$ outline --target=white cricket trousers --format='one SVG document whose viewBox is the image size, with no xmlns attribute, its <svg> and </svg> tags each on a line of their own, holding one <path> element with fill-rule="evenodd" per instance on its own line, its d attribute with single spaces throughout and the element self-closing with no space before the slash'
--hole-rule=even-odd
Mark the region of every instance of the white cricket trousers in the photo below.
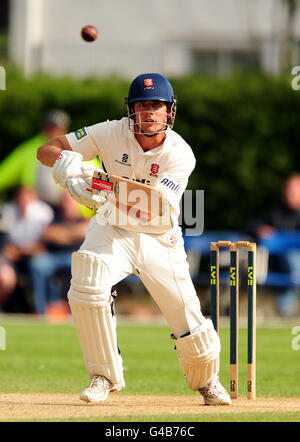
<svg viewBox="0 0 300 442">
<path fill-rule="evenodd" d="M 111 288 L 130 274 L 138 275 L 160 309 L 176 338 L 195 329 L 204 323 L 205 319 L 201 312 L 200 303 L 189 273 L 189 267 L 186 257 L 183 239 L 181 233 L 168 233 L 161 235 L 152 235 L 124 230 L 110 225 L 99 225 L 95 217 L 91 219 L 86 238 L 79 251 L 89 251 L 97 254 L 106 265 L 107 270 L 103 275 L 102 286 L 106 287 L 107 297 L 110 298 Z"/>
</svg>

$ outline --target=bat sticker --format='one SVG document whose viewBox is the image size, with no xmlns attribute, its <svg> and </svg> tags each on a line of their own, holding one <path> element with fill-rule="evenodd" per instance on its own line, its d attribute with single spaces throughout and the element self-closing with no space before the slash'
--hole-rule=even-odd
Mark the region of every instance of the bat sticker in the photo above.
<svg viewBox="0 0 300 442">
<path fill-rule="evenodd" d="M 113 193 L 114 189 L 114 187 L 113 182 L 108 181 L 104 180 L 98 179 L 94 177 L 92 180 L 92 188 L 100 191 L 104 191 L 109 193 Z"/>
</svg>

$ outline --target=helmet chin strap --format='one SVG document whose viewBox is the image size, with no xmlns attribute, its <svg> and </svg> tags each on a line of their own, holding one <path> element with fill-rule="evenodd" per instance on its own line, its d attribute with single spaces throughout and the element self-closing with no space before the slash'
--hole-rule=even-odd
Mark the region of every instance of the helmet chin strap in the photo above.
<svg viewBox="0 0 300 442">
<path fill-rule="evenodd" d="M 172 126 L 170 126 L 169 122 L 166 122 L 165 125 L 164 129 L 160 130 L 155 133 L 151 134 L 147 134 L 141 127 L 140 125 L 142 122 L 137 123 L 136 119 L 136 115 L 141 112 L 133 112 L 133 109 L 128 106 L 127 105 L 128 125 L 129 129 L 134 131 L 135 132 L 143 135 L 149 138 L 155 137 L 157 135 L 161 133 L 165 133 L 166 132 L 168 128 L 172 128 Z M 169 119 L 170 116 L 168 112 L 166 112 L 166 113 Z M 138 128 L 138 132 L 135 131 L 136 126 Z M 156 122 L 155 120 L 155 123 L 161 124 L 163 123 Z"/>
<path fill-rule="evenodd" d="M 167 131 L 168 125 L 166 125 L 164 130 L 151 134 L 146 134 L 143 130 L 138 124 L 139 123 L 135 123 L 138 127 L 139 129 L 141 134 L 149 138 L 153 137 L 161 133 L 165 133 L 166 129 Z"/>
<path fill-rule="evenodd" d="M 139 128 L 142 134 L 145 136 L 150 138 L 155 136 L 159 134 L 160 133 L 162 132 L 158 132 L 153 134 L 147 134 L 140 128 Z"/>
</svg>

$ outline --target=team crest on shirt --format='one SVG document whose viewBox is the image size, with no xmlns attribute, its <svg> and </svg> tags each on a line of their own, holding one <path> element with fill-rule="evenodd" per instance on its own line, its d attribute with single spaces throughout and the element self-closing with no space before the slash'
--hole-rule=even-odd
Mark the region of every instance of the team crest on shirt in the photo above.
<svg viewBox="0 0 300 442">
<path fill-rule="evenodd" d="M 159 166 L 159 165 L 155 163 L 154 162 L 151 166 L 149 175 L 152 176 L 156 177 L 158 176 Z"/>
<path fill-rule="evenodd" d="M 85 128 L 81 128 L 81 129 L 75 131 L 74 133 L 77 140 L 79 141 L 86 136 L 87 136 L 87 134 Z"/>
<path fill-rule="evenodd" d="M 147 78 L 149 79 L 144 79 L 144 89 L 154 89 L 153 84 L 153 79 L 151 78 Z"/>
<path fill-rule="evenodd" d="M 175 247 L 177 244 L 177 236 L 174 234 L 170 234 L 172 235 L 168 235 L 168 240 L 171 246 Z"/>
</svg>

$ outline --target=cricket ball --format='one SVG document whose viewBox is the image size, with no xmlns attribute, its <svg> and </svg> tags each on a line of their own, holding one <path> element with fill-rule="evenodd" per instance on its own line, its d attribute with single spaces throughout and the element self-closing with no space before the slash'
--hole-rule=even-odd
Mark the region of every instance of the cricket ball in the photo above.
<svg viewBox="0 0 300 442">
<path fill-rule="evenodd" d="M 81 35 L 82 39 L 88 42 L 91 42 L 96 40 L 98 36 L 98 31 L 95 26 L 90 25 L 86 25 L 88 26 L 84 26 L 81 30 Z"/>
</svg>

